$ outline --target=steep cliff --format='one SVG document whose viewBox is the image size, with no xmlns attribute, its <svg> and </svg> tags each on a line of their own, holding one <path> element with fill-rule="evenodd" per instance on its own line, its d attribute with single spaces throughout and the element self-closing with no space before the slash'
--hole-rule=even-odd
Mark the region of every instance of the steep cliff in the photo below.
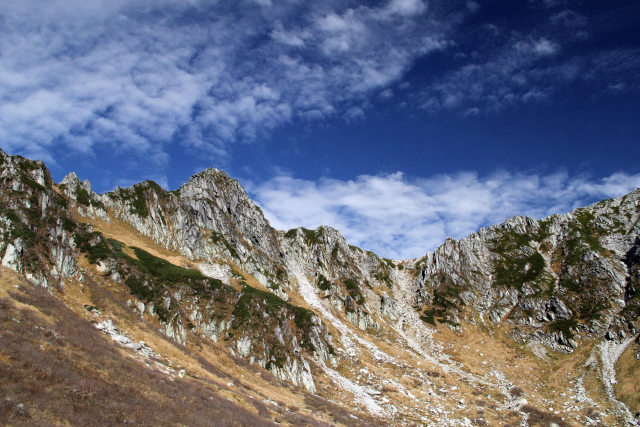
<svg viewBox="0 0 640 427">
<path fill-rule="evenodd" d="M 195 210 L 211 204 L 211 199 L 199 200 L 191 187 L 185 185 L 184 192 L 195 197 L 187 202 L 149 182 L 101 196 L 93 192 L 88 181 L 82 183 L 71 173 L 55 189 L 49 173 L 42 163 L 2 154 L 0 230 L 3 236 L 1 249 L 2 265 L 19 272 L 45 287 L 55 286 L 64 287 L 64 280 L 75 278 L 82 280 L 85 273 L 78 271 L 78 259 L 82 255 L 111 281 L 127 285 L 132 297 L 127 303 L 156 323 L 164 333 L 182 344 L 187 342 L 189 333 L 200 333 L 215 342 L 222 340 L 233 353 L 258 364 L 280 377 L 311 390 L 316 389 L 307 357 L 324 364 L 332 358 L 333 350 L 327 328 L 317 316 L 307 309 L 289 304 L 276 295 L 249 286 L 238 272 L 236 285 L 203 275 L 200 271 L 175 265 L 136 247 L 130 247 L 115 239 L 107 239 L 90 225 L 77 221 L 78 215 L 110 221 L 108 211 L 117 218 L 130 222 L 136 229 L 172 249 L 180 247 L 180 252 L 192 259 L 198 257 L 211 261 L 220 252 L 233 259 L 236 250 L 226 242 L 227 238 L 241 247 L 239 230 L 248 231 L 244 216 L 239 214 L 240 223 L 233 223 L 233 217 L 228 212 L 217 222 Z M 204 234 L 230 230 L 236 230 L 226 238 L 205 240 Z M 238 198 L 230 199 L 228 203 L 243 212 L 248 206 L 256 209 L 244 194 L 245 204 L 237 204 Z M 207 187 L 213 197 L 223 194 Z M 254 260 L 242 263 L 254 267 Z"/>
<path fill-rule="evenodd" d="M 141 354 L 151 354 L 144 344 L 133 345 L 125 333 L 127 323 L 113 324 L 119 317 L 134 318 L 205 360 L 211 357 L 210 346 L 236 362 L 243 360 L 277 378 L 334 401 L 336 405 L 399 424 L 457 424 L 563 422 L 570 418 L 580 423 L 632 423 L 640 405 L 629 391 L 638 386 L 615 371 L 636 372 L 640 346 L 634 343 L 640 331 L 640 190 L 564 214 L 539 220 L 516 216 L 457 241 L 450 239 L 433 252 L 414 260 L 389 260 L 348 244 L 339 232 L 331 228 L 274 230 L 238 182 L 216 169 L 204 170 L 175 191 L 168 191 L 150 181 L 98 195 L 72 172 L 55 185 L 43 163 L 0 153 L 0 255 L 3 267 L 19 272 L 69 305 L 89 299 L 78 306 L 101 318 L 95 327 Z M 92 304 L 112 300 L 109 319 Z M 307 396 L 309 408 L 327 404 Z M 550 372 L 564 372 L 563 380 L 551 380 Z M 528 367 L 529 375 L 523 377 L 520 363 Z M 562 404 L 562 411 L 544 409 Z M 228 364 L 219 369 L 236 369 Z"/>
<path fill-rule="evenodd" d="M 607 200 L 565 215 L 556 215 L 537 221 L 531 218 L 514 217 L 497 226 L 484 229 L 458 242 L 449 240 L 432 254 L 427 255 L 418 281 L 414 290 L 416 303 L 431 322 L 435 320 L 460 329 L 464 322 L 505 322 L 513 326 L 512 335 L 516 340 L 539 342 L 557 351 L 570 352 L 578 346 L 577 337 L 586 336 L 622 339 L 640 332 L 636 297 L 638 237 L 640 233 L 640 189 L 615 200 Z"/>
</svg>

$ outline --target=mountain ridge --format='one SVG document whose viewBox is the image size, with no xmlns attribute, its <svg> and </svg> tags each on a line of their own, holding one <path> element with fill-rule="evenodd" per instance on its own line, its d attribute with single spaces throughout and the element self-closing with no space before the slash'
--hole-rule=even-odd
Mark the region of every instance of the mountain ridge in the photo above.
<svg viewBox="0 0 640 427">
<path fill-rule="evenodd" d="M 125 306 L 169 338 L 190 348 L 204 339 L 284 380 L 315 393 L 326 393 L 329 384 L 338 385 L 345 397 L 369 413 L 386 421 L 463 424 L 471 420 L 529 420 L 557 415 L 543 413 L 509 390 L 515 386 L 500 373 L 509 367 L 485 369 L 472 358 L 456 361 L 449 344 L 475 333 L 549 368 L 560 353 L 589 360 L 586 350 L 602 359 L 594 365 L 603 385 L 596 387 L 604 396 L 590 399 L 606 409 L 590 417 L 586 405 L 578 417 L 629 423 L 636 422 L 627 404 L 636 405 L 634 398 L 622 393 L 625 404 L 617 398 L 615 383 L 605 379 L 621 356 L 627 365 L 627 351 L 639 334 L 638 274 L 640 191 L 538 221 L 518 215 L 457 241 L 448 239 L 433 252 L 412 260 L 389 260 L 348 244 L 339 231 L 331 228 L 275 230 L 237 181 L 215 168 L 202 171 L 176 190 L 168 191 L 149 181 L 97 195 L 72 172 L 55 186 L 44 164 L 0 153 L 2 173 L 2 263 L 62 297 L 90 277 L 97 277 L 103 288 L 116 287 Z M 474 405 L 461 404 L 479 386 L 495 389 L 497 406 L 478 418 Z M 446 385 L 438 372 L 449 373 L 474 386 Z M 542 395 L 522 380 L 528 396 L 544 406 Z M 438 398 L 433 393 L 434 381 L 448 391 Z M 431 387 L 398 382 L 403 376 Z M 433 366 L 428 381 L 421 363 Z M 580 384 L 593 374 L 584 373 L 575 380 Z M 557 386 L 572 391 L 577 385 Z M 420 410 L 423 400 L 431 405 Z M 491 335 L 504 337 L 504 343 Z"/>
</svg>

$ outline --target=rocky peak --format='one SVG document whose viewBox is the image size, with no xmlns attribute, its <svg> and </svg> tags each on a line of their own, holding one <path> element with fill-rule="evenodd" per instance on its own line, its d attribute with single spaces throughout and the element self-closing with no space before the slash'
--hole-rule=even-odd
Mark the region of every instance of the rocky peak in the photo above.
<svg viewBox="0 0 640 427">
<path fill-rule="evenodd" d="M 64 194 L 73 199 L 77 201 L 79 193 L 81 198 L 84 198 L 84 196 L 89 197 L 93 194 L 89 180 L 81 181 L 78 177 L 75 172 L 69 172 L 57 186 L 62 190 Z"/>
<path fill-rule="evenodd" d="M 234 195 L 236 200 L 249 200 L 247 193 L 237 181 L 231 178 L 223 171 L 213 168 L 208 168 L 201 172 L 190 177 L 188 181 L 180 187 L 178 191 L 182 198 L 211 199 L 212 200 L 216 198 L 225 197 L 225 193 L 229 196 Z"/>
<path fill-rule="evenodd" d="M 25 191 L 29 192 L 38 187 L 44 187 L 48 185 L 52 182 L 49 172 L 43 162 L 27 159 L 21 156 L 13 156 L 2 153 L 0 156 L 0 177 L 12 182 L 13 190 L 18 191 Z"/>
<path fill-rule="evenodd" d="M 435 404 L 455 389 L 433 395 L 440 374 L 416 381 L 422 371 L 409 368 L 411 357 L 428 354 L 429 370 L 436 373 L 440 349 L 432 329 L 446 327 L 464 334 L 471 328 L 491 334 L 499 332 L 543 356 L 547 349 L 568 354 L 599 339 L 620 346 L 638 335 L 640 309 L 640 189 L 620 198 L 538 220 L 518 215 L 459 240 L 449 239 L 433 252 L 417 260 L 393 261 L 350 245 L 338 230 L 325 226 L 278 231 L 273 229 L 239 183 L 220 170 L 208 169 L 194 176 L 177 191 L 168 192 L 150 180 L 100 195 L 93 192 L 90 184 L 71 172 L 54 188 L 44 164 L 0 153 L 0 251 L 1 263 L 44 286 L 67 281 L 67 286 L 98 287 L 121 304 L 177 342 L 188 345 L 210 339 L 222 350 L 261 366 L 278 377 L 313 391 L 341 384 L 375 408 L 393 401 L 388 413 L 414 414 L 416 407 Z M 139 248 L 137 237 L 128 243 L 101 235 L 111 227 L 95 221 L 93 228 L 77 218 L 98 216 L 108 222 L 116 217 L 156 243 L 148 243 L 159 252 L 174 251 L 167 260 Z M 388 390 L 368 388 L 378 381 L 388 367 Z M 404 345 L 418 353 L 393 359 Z M 371 354 L 376 366 L 361 368 Z M 503 376 L 492 368 L 485 379 Z M 447 361 L 446 374 L 458 368 Z M 178 266 L 168 259 L 185 257 Z M 428 423 L 428 419 L 411 419 L 411 423 Z M 398 376 L 413 378 L 411 382 L 398 381 Z M 327 376 L 321 382 L 314 379 L 324 372 Z M 411 398 L 396 399 L 393 393 Z"/>
<path fill-rule="evenodd" d="M 181 203 L 189 208 L 190 213 L 199 227 L 211 231 L 217 235 L 221 234 L 227 236 L 227 241 L 241 257 L 253 248 L 257 249 L 268 258 L 274 259 L 278 257 L 280 252 L 276 233 L 264 216 L 261 209 L 252 201 L 240 184 L 225 173 L 216 169 L 208 169 L 192 177 L 178 190 Z"/>
</svg>

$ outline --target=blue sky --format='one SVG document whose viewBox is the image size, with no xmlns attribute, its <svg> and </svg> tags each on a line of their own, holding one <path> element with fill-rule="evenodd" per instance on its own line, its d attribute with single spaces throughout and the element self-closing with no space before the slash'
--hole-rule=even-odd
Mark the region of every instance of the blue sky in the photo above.
<svg viewBox="0 0 640 427">
<path fill-rule="evenodd" d="M 640 4 L 635 1 L 574 1 L 570 0 L 466 1 L 387 0 L 378 2 L 241 0 L 236 2 L 147 0 L 24 0 L 7 2 L 0 11 L 0 146 L 7 152 L 45 160 L 57 180 L 73 169 L 101 192 L 149 178 L 172 190 L 203 168 L 216 167 L 239 179 L 276 227 L 332 225 L 342 231 L 350 242 L 395 258 L 419 257 L 449 236 L 459 238 L 513 214 L 543 216 L 630 191 L 640 185 Z"/>
</svg>

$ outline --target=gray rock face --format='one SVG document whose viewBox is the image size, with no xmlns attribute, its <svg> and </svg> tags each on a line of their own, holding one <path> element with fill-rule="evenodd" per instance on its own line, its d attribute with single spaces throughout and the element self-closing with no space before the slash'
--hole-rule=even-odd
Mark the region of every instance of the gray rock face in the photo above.
<svg viewBox="0 0 640 427">
<path fill-rule="evenodd" d="M 9 268 L 16 271 L 19 271 L 20 265 L 20 259 L 22 255 L 23 249 L 22 243 L 22 239 L 18 238 L 13 243 L 9 243 L 6 248 L 5 253 L 2 259 L 2 266 Z"/>
<path fill-rule="evenodd" d="M 391 261 L 349 245 L 339 232 L 329 227 L 275 231 L 239 184 L 224 173 L 212 168 L 194 176 L 177 191 L 169 192 L 149 181 L 101 195 L 92 191 L 89 181 L 80 181 L 74 173 L 67 175 L 55 190 L 44 165 L 0 153 L 0 173 L 3 188 L 0 232 L 0 258 L 3 266 L 19 271 L 43 286 L 79 275 L 76 260 L 82 242 L 75 237 L 79 226 L 71 220 L 71 207 L 83 216 L 105 220 L 119 219 L 165 248 L 204 264 L 227 263 L 226 281 L 237 266 L 285 301 L 302 297 L 311 308 L 326 319 L 343 320 L 364 331 L 374 332 L 387 325 L 416 318 L 443 324 L 459 332 L 466 323 L 506 326 L 513 339 L 525 343 L 538 343 L 559 352 L 572 352 L 585 335 L 605 336 L 614 343 L 639 332 L 637 294 L 640 290 L 640 189 L 618 199 L 605 201 L 567 214 L 537 220 L 519 216 L 507 219 L 503 224 L 481 230 L 460 241 L 449 239 L 440 247 L 419 260 Z M 163 333 L 184 345 L 195 332 L 223 344 L 236 354 L 262 366 L 281 378 L 314 390 L 310 363 L 326 364 L 334 359 L 331 336 L 319 317 L 279 301 L 270 306 L 263 295 L 252 306 L 254 323 L 237 323 L 243 312 L 232 307 L 248 294 L 229 291 L 226 309 L 178 287 L 169 289 L 152 302 L 132 300 L 131 304 L 141 316 L 158 318 L 175 306 L 181 307 L 162 320 Z M 101 259 L 98 269 L 117 283 L 126 279 L 113 262 Z M 410 328 L 430 327 L 412 320 Z M 411 265 L 411 274 L 400 270 Z"/>
<path fill-rule="evenodd" d="M 392 320 L 396 320 L 401 317 L 401 313 L 399 308 L 395 300 L 387 295 L 380 298 L 380 312 L 385 316 Z"/>
<path fill-rule="evenodd" d="M 461 329 L 460 318 L 497 323 L 507 322 L 522 327 L 533 327 L 543 332 L 563 321 L 571 322 L 583 315 L 593 318 L 587 329 L 597 334 L 606 332 L 612 321 L 602 322 L 603 307 L 611 301 L 617 308 L 624 306 L 628 272 L 622 260 L 630 249 L 638 232 L 637 218 L 638 190 L 623 198 L 605 202 L 566 215 L 549 217 L 541 221 L 519 216 L 510 218 L 500 225 L 481 230 L 460 241 L 449 239 L 435 251 L 426 255 L 413 290 L 415 305 L 427 307 L 442 305 L 441 321 L 457 329 Z M 324 278 L 331 286 L 316 290 L 324 296 L 322 303 L 326 309 L 343 316 L 351 323 L 363 330 L 379 328 L 378 318 L 396 319 L 400 316 L 391 299 L 377 297 L 368 287 L 393 286 L 397 264 L 385 261 L 373 254 L 348 245 L 339 232 L 328 227 L 321 227 L 316 230 L 294 229 L 285 233 L 274 230 L 240 185 L 221 171 L 209 169 L 193 177 L 176 192 L 169 193 L 150 183 L 143 183 L 128 189 L 120 189 L 102 196 L 90 192 L 90 185 L 71 174 L 65 179 L 69 186 L 80 186 L 102 202 L 112 213 L 155 241 L 194 260 L 212 261 L 228 257 L 286 301 L 295 286 L 288 265 L 295 263 L 309 278 Z M 565 336 L 533 334 L 530 338 L 571 348 Z M 571 298 L 581 289 L 595 296 L 577 305 Z M 210 325 L 212 336 L 219 336 L 218 326 Z"/>
<path fill-rule="evenodd" d="M 253 203 L 238 182 L 228 177 L 224 172 L 213 169 L 208 169 L 192 178 L 179 189 L 180 200 L 188 208 L 198 227 L 231 237 L 232 243 L 238 243 L 241 239 L 246 241 L 239 245 L 241 255 L 247 255 L 251 249 L 253 253 L 262 252 L 272 258 L 278 255 L 279 246 L 275 231 L 264 217 L 261 210 Z"/>
<path fill-rule="evenodd" d="M 90 192 L 91 199 L 103 204 L 118 218 L 129 223 L 138 231 L 166 248 L 179 252 L 189 259 L 209 262 L 226 258 L 231 260 L 283 299 L 288 300 L 287 290 L 291 291 L 295 285 L 288 270 L 285 260 L 293 257 L 307 275 L 313 277 L 323 274 L 339 285 L 331 292 L 343 301 L 350 295 L 344 288 L 344 281 L 351 278 L 358 279 L 359 294 L 363 294 L 363 310 L 368 312 L 369 293 L 364 284 L 390 284 L 389 272 L 392 268 L 375 255 L 350 246 L 339 232 L 328 227 L 321 227 L 315 231 L 300 229 L 285 233 L 274 230 L 240 185 L 221 171 L 209 169 L 194 176 L 176 192 L 167 192 L 151 182 L 141 183 L 127 189 L 118 189 L 102 196 Z M 348 317 L 360 327 L 375 328 L 375 321 L 368 313 Z M 65 180 L 72 185 L 90 188 L 89 183 L 81 183 L 71 173 Z"/>
<path fill-rule="evenodd" d="M 514 334 L 529 340 L 537 340 L 558 351 L 568 352 L 577 346 L 577 342 L 559 330 L 586 330 L 593 334 L 602 335 L 610 328 L 622 322 L 622 310 L 629 299 L 629 282 L 634 272 L 630 271 L 628 259 L 640 232 L 639 221 L 640 189 L 618 199 L 601 202 L 565 215 L 555 215 L 540 221 L 518 216 L 510 218 L 500 225 L 483 229 L 459 241 L 449 239 L 432 253 L 426 255 L 416 288 L 414 300 L 419 305 L 440 307 L 445 321 L 463 311 L 469 316 L 487 317 L 494 323 L 508 322 L 517 325 L 537 328 L 534 332 Z"/>
<path fill-rule="evenodd" d="M 90 182 L 87 180 L 81 182 L 75 172 L 69 172 L 58 185 L 62 193 L 70 199 L 75 201 L 77 209 L 82 216 L 100 219 L 109 222 L 110 220 L 103 203 L 98 195 L 92 191 Z"/>
<path fill-rule="evenodd" d="M 70 232 L 63 226 L 71 224 L 66 199 L 58 194 L 51 188 L 52 181 L 48 171 L 42 162 L 33 161 L 17 156 L 10 156 L 0 151 L 0 232 L 2 236 L 0 242 L 0 254 L 2 265 L 23 274 L 31 280 L 47 288 L 53 282 L 62 284 L 59 279 L 73 277 L 76 273 L 76 263 L 74 249 L 70 244 Z"/>
</svg>

